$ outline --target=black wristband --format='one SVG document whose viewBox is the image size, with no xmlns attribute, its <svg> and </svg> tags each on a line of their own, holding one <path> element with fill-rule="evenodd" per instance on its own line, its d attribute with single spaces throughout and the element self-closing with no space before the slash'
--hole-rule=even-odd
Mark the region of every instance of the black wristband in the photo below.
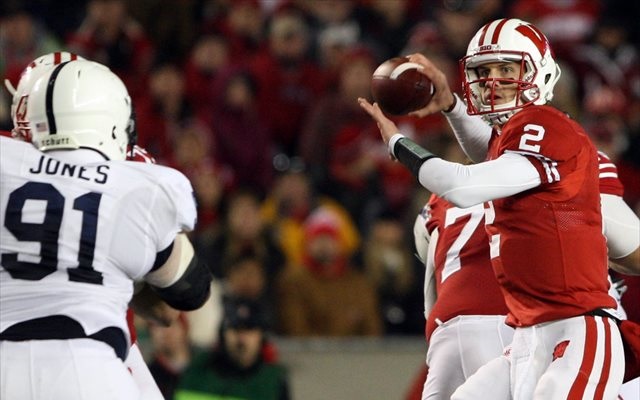
<svg viewBox="0 0 640 400">
<path fill-rule="evenodd" d="M 393 151 L 397 160 L 410 169 L 414 176 L 418 177 L 419 169 L 426 160 L 437 157 L 430 152 L 406 137 L 403 137 L 395 143 Z"/>
<path fill-rule="evenodd" d="M 448 113 L 452 112 L 456 105 L 458 100 L 456 95 L 455 94 L 453 95 L 454 101 L 447 109 L 443 110 L 444 113 Z"/>
</svg>

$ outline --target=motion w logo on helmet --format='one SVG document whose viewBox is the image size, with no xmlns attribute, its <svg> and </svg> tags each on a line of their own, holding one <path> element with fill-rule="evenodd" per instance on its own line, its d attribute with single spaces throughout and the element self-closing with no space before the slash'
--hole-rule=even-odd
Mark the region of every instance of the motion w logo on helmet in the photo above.
<svg viewBox="0 0 640 400">
<path fill-rule="evenodd" d="M 539 51 L 541 56 L 545 55 L 547 50 L 551 50 L 550 46 L 546 38 L 543 34 L 539 29 L 532 25 L 520 25 L 514 29 L 530 40 L 536 47 Z"/>
</svg>

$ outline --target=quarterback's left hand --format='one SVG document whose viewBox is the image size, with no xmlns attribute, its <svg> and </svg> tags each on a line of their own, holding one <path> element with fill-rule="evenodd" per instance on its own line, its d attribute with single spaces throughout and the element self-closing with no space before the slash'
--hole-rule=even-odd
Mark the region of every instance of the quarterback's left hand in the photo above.
<svg viewBox="0 0 640 400">
<path fill-rule="evenodd" d="M 397 127 L 395 123 L 385 116 L 385 115 L 378 105 L 377 103 L 371 104 L 366 99 L 362 98 L 358 98 L 358 102 L 362 109 L 364 109 L 376 122 L 381 134 L 383 141 L 387 145 L 391 137 L 395 134 L 399 132 Z"/>
</svg>

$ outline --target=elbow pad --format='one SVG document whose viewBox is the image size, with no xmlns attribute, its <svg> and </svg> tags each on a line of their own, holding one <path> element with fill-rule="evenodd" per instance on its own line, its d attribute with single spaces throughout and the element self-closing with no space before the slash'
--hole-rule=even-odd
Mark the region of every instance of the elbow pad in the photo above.
<svg viewBox="0 0 640 400">
<path fill-rule="evenodd" d="M 210 294 L 210 287 L 212 276 L 208 266 L 200 261 L 195 253 L 185 271 L 179 279 L 171 285 L 167 287 L 161 288 L 151 285 L 153 289 L 159 296 L 164 301 L 173 308 L 183 311 L 191 311 L 199 308 L 205 303 Z"/>
</svg>

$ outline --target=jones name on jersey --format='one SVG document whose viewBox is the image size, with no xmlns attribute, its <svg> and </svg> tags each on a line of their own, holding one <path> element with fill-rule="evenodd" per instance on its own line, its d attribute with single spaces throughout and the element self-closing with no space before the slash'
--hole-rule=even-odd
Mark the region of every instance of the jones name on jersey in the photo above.
<svg viewBox="0 0 640 400">
<path fill-rule="evenodd" d="M 20 322 L 51 316 L 62 315 L 77 320 L 88 336 L 109 326 L 128 332 L 125 315 L 133 290 L 132 280 L 140 280 L 153 269 L 158 254 L 170 246 L 178 233 L 192 231 L 197 219 L 192 187 L 186 177 L 176 170 L 158 165 L 126 161 L 107 161 L 97 152 L 91 150 L 53 151 L 44 154 L 31 144 L 0 136 L 0 164 L 3 179 L 0 183 L 0 205 L 4 211 L 0 217 L 0 288 L 3 300 L 0 305 L 0 333 Z"/>
</svg>

